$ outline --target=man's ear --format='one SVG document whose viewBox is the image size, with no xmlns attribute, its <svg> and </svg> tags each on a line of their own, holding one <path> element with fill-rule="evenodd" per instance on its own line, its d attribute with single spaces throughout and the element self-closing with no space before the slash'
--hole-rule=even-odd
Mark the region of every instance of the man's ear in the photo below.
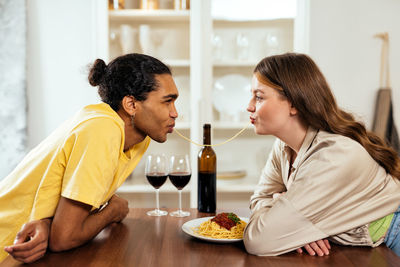
<svg viewBox="0 0 400 267">
<path fill-rule="evenodd" d="M 121 108 L 127 113 L 131 116 L 133 116 L 136 112 L 138 105 L 137 100 L 132 96 L 124 96 L 124 97 L 121 102 Z"/>
</svg>

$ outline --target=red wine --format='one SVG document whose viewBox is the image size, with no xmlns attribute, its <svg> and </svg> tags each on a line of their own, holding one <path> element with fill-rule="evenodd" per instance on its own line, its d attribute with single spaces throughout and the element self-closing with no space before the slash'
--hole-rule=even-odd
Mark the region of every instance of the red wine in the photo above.
<svg viewBox="0 0 400 267">
<path fill-rule="evenodd" d="M 198 181 L 198 210 L 202 212 L 210 213 L 215 212 L 216 208 L 216 175 L 215 171 L 214 173 L 199 172 Z"/>
<path fill-rule="evenodd" d="M 191 177 L 191 174 L 185 173 L 181 173 L 177 172 L 175 173 L 171 173 L 169 174 L 169 178 L 173 185 L 179 190 L 183 189 L 188 183 Z"/>
<path fill-rule="evenodd" d="M 163 174 L 155 173 L 150 173 L 146 175 L 146 177 L 149 182 L 155 189 L 159 189 L 165 182 L 168 176 Z"/>
</svg>

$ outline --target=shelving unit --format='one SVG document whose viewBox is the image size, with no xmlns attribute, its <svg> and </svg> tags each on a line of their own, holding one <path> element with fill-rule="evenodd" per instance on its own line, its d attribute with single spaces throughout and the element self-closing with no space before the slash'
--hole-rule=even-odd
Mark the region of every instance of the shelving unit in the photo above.
<svg viewBox="0 0 400 267">
<path fill-rule="evenodd" d="M 161 10 L 152 10 L 130 9 L 122 9 L 120 10 L 109 10 L 109 19 L 113 21 L 120 21 L 124 22 L 129 21 L 134 21 L 142 23 L 147 22 L 151 23 L 157 21 L 163 22 L 170 21 L 178 21 L 189 22 L 190 18 L 190 10 L 167 10 L 169 9 Z"/>
<path fill-rule="evenodd" d="M 280 18 L 235 19 L 225 15 L 213 17 L 213 0 L 191 0 L 190 10 L 161 9 L 157 10 L 124 9 L 118 10 L 104 10 L 106 0 L 103 0 L 103 17 L 99 17 L 99 25 L 105 27 L 98 36 L 100 46 L 104 46 L 105 54 L 110 59 L 123 54 L 123 49 L 127 49 L 122 35 L 128 28 L 131 37 L 128 52 L 146 53 L 158 58 L 171 67 L 180 95 L 177 101 L 178 110 L 181 114 L 176 123 L 176 129 L 200 144 L 202 139 L 202 124 L 212 122 L 212 143 L 217 144 L 223 142 L 245 127 L 243 134 L 226 145 L 216 147 L 218 171 L 229 171 L 241 169 L 246 171 L 246 177 L 228 182 L 217 180 L 217 207 L 226 207 L 234 205 L 246 206 L 257 182 L 259 175 L 274 141 L 273 137 L 255 135 L 252 126 L 248 122 L 248 114 L 242 113 L 238 122 L 228 118 L 224 120 L 213 104 L 212 95 L 214 80 L 229 74 L 236 74 L 250 79 L 254 68 L 258 61 L 269 53 L 292 51 L 302 51 L 307 45 L 307 27 L 306 23 L 307 0 L 297 0 L 299 13 L 291 17 L 287 16 Z M 180 138 L 177 133 L 168 136 L 168 142 L 161 144 L 152 141 L 146 154 L 157 152 L 170 156 L 174 154 L 190 154 L 192 174 L 191 182 L 183 189 L 184 200 L 188 201 L 187 206 L 197 207 L 197 154 L 200 148 Z M 153 207 L 154 189 L 147 183 L 144 173 L 144 160 L 142 160 L 128 180 L 118 191 L 130 200 L 131 204 L 136 206 Z M 177 203 L 177 191 L 169 181 L 160 188 L 161 206 L 176 207 Z M 273 36 L 278 39 L 278 46 L 268 52 L 268 39 Z M 222 42 L 220 55 L 216 54 L 215 35 L 219 35 Z M 247 46 L 239 47 L 237 41 L 239 33 L 247 39 Z M 141 40 L 146 33 L 148 47 L 143 47 L 146 43 Z M 130 6 L 139 6 L 138 0 L 124 0 L 136 3 Z M 231 98 L 227 94 L 227 101 Z"/>
</svg>

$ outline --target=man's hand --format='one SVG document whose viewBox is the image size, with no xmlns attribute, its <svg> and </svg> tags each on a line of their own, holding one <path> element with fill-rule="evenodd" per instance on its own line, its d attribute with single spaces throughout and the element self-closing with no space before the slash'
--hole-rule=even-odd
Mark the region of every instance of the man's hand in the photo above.
<svg viewBox="0 0 400 267">
<path fill-rule="evenodd" d="M 303 247 L 304 248 L 299 248 L 296 250 L 298 253 L 302 253 L 304 251 L 301 249 L 305 249 L 309 254 L 310 255 L 315 256 L 316 254 L 319 256 L 329 255 L 329 251 L 331 248 L 331 247 L 328 240 L 326 239 L 322 239 L 324 240 L 319 240 L 308 244 Z"/>
<path fill-rule="evenodd" d="M 119 222 L 123 220 L 127 215 L 129 211 L 128 202 L 128 201 L 122 198 L 121 198 L 115 194 L 114 194 L 109 201 L 107 206 L 105 207 L 111 209 L 114 211 L 114 217 L 113 222 Z"/>
<path fill-rule="evenodd" d="M 3 248 L 8 253 L 15 259 L 22 262 L 26 263 L 30 263 L 35 261 L 44 256 L 47 249 L 51 220 L 52 219 L 46 219 L 38 220 L 27 223 L 23 225 L 21 229 L 17 234 L 13 245 Z"/>
</svg>

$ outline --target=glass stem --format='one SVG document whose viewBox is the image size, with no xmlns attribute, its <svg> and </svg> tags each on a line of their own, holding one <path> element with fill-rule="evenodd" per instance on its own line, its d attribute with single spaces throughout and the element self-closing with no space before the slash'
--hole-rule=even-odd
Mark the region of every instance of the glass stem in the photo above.
<svg viewBox="0 0 400 267">
<path fill-rule="evenodd" d="M 182 211 L 182 207 L 180 206 L 182 206 L 181 195 L 181 190 L 178 190 L 179 198 L 179 213 L 183 212 Z"/>
<path fill-rule="evenodd" d="M 156 210 L 159 211 L 159 189 L 156 189 Z"/>
</svg>

